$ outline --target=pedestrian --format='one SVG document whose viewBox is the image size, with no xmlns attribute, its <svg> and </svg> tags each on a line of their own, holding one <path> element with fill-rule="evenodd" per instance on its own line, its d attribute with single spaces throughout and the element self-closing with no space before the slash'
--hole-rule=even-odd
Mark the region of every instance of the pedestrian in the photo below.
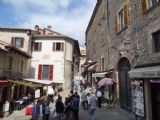
<svg viewBox="0 0 160 120">
<path fill-rule="evenodd" d="M 89 120 L 95 120 L 95 116 L 96 104 L 96 97 L 93 91 L 91 91 L 91 94 L 89 98 Z"/>
<path fill-rule="evenodd" d="M 100 89 L 98 89 L 97 93 L 96 97 L 97 95 L 98 103 L 98 107 L 101 108 L 102 95 L 102 93 Z"/>
<path fill-rule="evenodd" d="M 83 86 L 84 90 L 87 89 L 88 83 L 86 79 L 85 80 Z"/>
<path fill-rule="evenodd" d="M 58 96 L 56 91 L 55 94 L 53 98 L 53 102 L 54 100 L 55 104 L 58 99 Z"/>
<path fill-rule="evenodd" d="M 32 120 L 38 120 L 40 113 L 40 106 L 39 102 L 35 101 L 32 109 Z"/>
<path fill-rule="evenodd" d="M 57 118 L 58 120 L 62 120 L 62 118 L 64 110 L 64 105 L 62 101 L 62 97 L 58 98 L 58 99 L 56 103 L 56 108 Z"/>
<path fill-rule="evenodd" d="M 78 120 L 79 118 L 78 111 L 79 113 L 79 108 L 80 98 L 77 91 L 76 93 L 75 91 L 75 93 L 71 102 L 71 108 L 73 112 L 74 116 L 74 120 Z"/>
<path fill-rule="evenodd" d="M 49 104 L 48 101 L 45 107 L 45 120 L 49 120 L 50 112 Z"/>
<path fill-rule="evenodd" d="M 80 87 L 80 92 L 84 91 L 83 90 L 83 83 L 81 79 L 80 81 L 80 85 L 79 83 Z"/>
<path fill-rule="evenodd" d="M 88 91 L 87 96 L 87 102 L 88 104 L 87 108 L 88 110 L 90 103 L 90 99 L 89 101 L 90 97 L 90 93 Z"/>
<path fill-rule="evenodd" d="M 74 86 L 75 89 L 73 90 L 78 91 L 78 82 L 79 81 L 75 80 L 75 88 Z"/>
<path fill-rule="evenodd" d="M 85 111 L 88 107 L 87 96 L 87 95 L 85 90 L 84 91 L 83 90 L 81 94 L 82 106 Z"/>
<path fill-rule="evenodd" d="M 48 96 L 48 101 L 53 103 L 53 101 L 54 91 L 52 86 L 48 86 L 47 94 Z"/>
<path fill-rule="evenodd" d="M 70 102 L 68 97 L 66 97 L 65 100 L 65 107 L 64 111 L 65 115 L 65 120 L 71 119 L 70 118 L 70 110 L 71 112 L 70 106 Z"/>
<path fill-rule="evenodd" d="M 46 97 L 43 101 L 42 106 L 42 112 L 43 116 L 42 119 L 44 120 L 45 118 L 45 108 L 48 103 L 47 99 Z"/>
<path fill-rule="evenodd" d="M 71 91 L 74 91 L 75 87 L 75 79 L 72 79 L 71 84 Z"/>
</svg>

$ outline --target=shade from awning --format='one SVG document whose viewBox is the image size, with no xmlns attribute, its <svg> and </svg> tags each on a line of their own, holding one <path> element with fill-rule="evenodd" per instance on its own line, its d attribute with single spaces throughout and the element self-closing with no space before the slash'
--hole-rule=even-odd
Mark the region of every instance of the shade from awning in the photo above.
<svg viewBox="0 0 160 120">
<path fill-rule="evenodd" d="M 96 73 L 92 74 L 92 77 L 105 77 L 105 73 L 106 74 L 110 72 L 103 72 L 99 73 Z"/>
<path fill-rule="evenodd" d="M 160 78 L 160 66 L 153 66 L 151 67 L 147 67 L 139 68 L 135 68 L 129 71 L 128 74 L 129 72 L 129 77 L 132 78 Z"/>
</svg>

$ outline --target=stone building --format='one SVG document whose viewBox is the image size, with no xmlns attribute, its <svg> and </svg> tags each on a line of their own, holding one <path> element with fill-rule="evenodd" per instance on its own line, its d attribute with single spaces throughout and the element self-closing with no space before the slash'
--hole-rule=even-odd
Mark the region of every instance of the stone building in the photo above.
<svg viewBox="0 0 160 120">
<path fill-rule="evenodd" d="M 0 116 L 7 115 L 12 109 L 10 103 L 14 100 L 22 98 L 22 97 L 26 92 L 26 87 L 23 87 L 28 83 L 24 83 L 20 80 L 23 79 L 24 77 L 28 77 L 29 65 L 29 60 L 31 57 L 31 53 L 30 49 L 31 45 L 31 41 L 30 36 L 31 30 L 27 29 L 11 28 L 0 28 Z"/>
<path fill-rule="evenodd" d="M 79 70 L 77 77 L 78 80 L 82 80 L 85 76 L 84 75 L 84 65 L 86 61 L 86 46 L 84 45 L 79 45 L 81 56 L 80 57 Z"/>
<path fill-rule="evenodd" d="M 86 32 L 87 60 L 98 62 L 98 66 L 91 68 L 94 68 L 91 73 L 95 72 L 90 76 L 93 77 L 102 76 L 107 73 L 113 79 L 117 80 L 117 92 L 120 102 L 121 108 L 127 111 L 133 112 L 136 116 L 141 117 L 147 120 L 159 120 L 159 105 L 159 93 L 160 87 L 159 76 L 160 36 L 160 27 L 159 23 L 160 19 L 160 0 L 121 0 L 117 1 L 109 0 L 98 0 L 90 21 L 87 28 Z M 104 56 L 104 69 L 100 69 L 102 64 L 99 59 Z M 104 44 L 104 46 L 99 46 L 99 44 Z M 105 34 L 101 34 L 103 30 Z M 103 13 L 104 10 L 104 16 L 102 15 Z"/>
</svg>

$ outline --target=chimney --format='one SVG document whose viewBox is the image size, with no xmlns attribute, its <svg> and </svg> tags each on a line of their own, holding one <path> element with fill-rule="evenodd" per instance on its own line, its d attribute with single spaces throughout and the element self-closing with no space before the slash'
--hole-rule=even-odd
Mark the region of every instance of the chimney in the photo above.
<svg viewBox="0 0 160 120">
<path fill-rule="evenodd" d="M 48 30 L 51 30 L 52 28 L 51 24 L 50 26 L 49 24 L 47 27 Z"/>
<path fill-rule="evenodd" d="M 36 24 L 34 30 L 37 32 L 39 32 L 39 26 L 37 25 Z"/>
</svg>

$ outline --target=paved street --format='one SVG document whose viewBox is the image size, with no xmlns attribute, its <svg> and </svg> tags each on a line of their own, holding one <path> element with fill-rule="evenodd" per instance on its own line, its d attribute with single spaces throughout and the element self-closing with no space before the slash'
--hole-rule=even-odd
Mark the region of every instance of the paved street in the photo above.
<svg viewBox="0 0 160 120">
<path fill-rule="evenodd" d="M 106 109 L 108 108 L 104 106 L 103 105 L 101 109 L 97 108 L 96 113 L 96 120 L 107 120 L 105 119 L 112 120 L 134 120 L 132 119 L 131 119 L 131 115 L 130 115 L 126 112 L 122 110 L 117 106 L 119 105 L 115 106 L 115 108 L 110 109 Z M 2 117 L 0 120 L 30 120 L 31 118 L 31 116 L 25 116 L 25 107 L 23 110 L 19 111 L 14 111 L 14 113 L 7 117 L 2 119 Z M 80 120 L 88 120 L 88 111 L 81 110 L 83 109 L 80 106 L 79 116 Z M 67 90 L 63 92 L 62 91 L 61 95 L 64 98 L 68 95 L 69 91 L 70 90 Z M 52 109 L 54 106 L 52 103 L 51 105 Z M 50 120 L 53 120 L 52 116 L 51 115 Z M 38 120 L 41 120 L 41 116 L 40 119 Z"/>
</svg>

